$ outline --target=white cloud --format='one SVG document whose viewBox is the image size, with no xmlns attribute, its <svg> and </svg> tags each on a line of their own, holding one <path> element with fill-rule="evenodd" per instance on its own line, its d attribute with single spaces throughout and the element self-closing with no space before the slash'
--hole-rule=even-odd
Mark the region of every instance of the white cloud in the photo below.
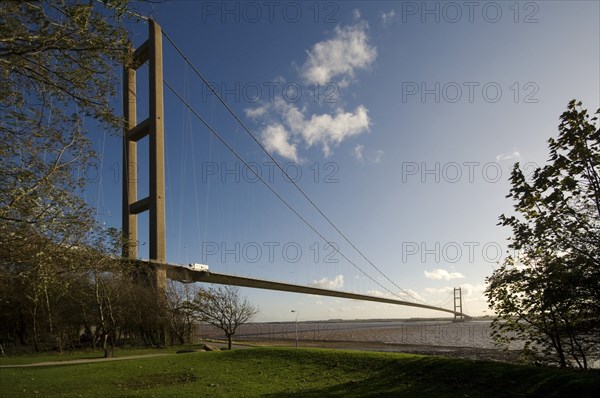
<svg viewBox="0 0 600 398">
<path fill-rule="evenodd" d="M 382 150 L 376 150 L 374 154 L 373 155 L 368 157 L 368 160 L 372 162 L 373 163 L 380 163 L 383 157 L 384 153 L 384 151 Z"/>
<path fill-rule="evenodd" d="M 247 117 L 254 119 L 260 118 L 266 114 L 268 109 L 268 105 L 266 105 L 256 108 L 248 108 L 244 110 L 246 114 Z"/>
<path fill-rule="evenodd" d="M 274 124 L 266 127 L 262 132 L 261 137 L 267 151 L 277 153 L 281 156 L 297 162 L 298 158 L 296 144 L 290 144 L 289 139 L 289 134 L 281 124 Z"/>
<path fill-rule="evenodd" d="M 340 107 L 326 113 L 309 113 L 305 105 L 297 105 L 276 97 L 275 101 L 245 110 L 247 117 L 264 122 L 260 137 L 267 150 L 294 161 L 298 161 L 298 145 L 303 144 L 307 147 L 319 146 L 326 157 L 331 155 L 333 148 L 339 146 L 345 139 L 370 131 L 370 121 L 367 108 L 360 104 L 352 111 L 347 111 Z M 326 84 L 337 78 L 339 86 L 347 86 L 357 70 L 369 67 L 377 56 L 376 48 L 369 45 L 366 31 L 368 27 L 367 23 L 358 21 L 355 25 L 344 27 L 336 27 L 333 38 L 316 43 L 308 52 L 308 57 L 299 71 L 306 82 L 310 84 Z M 383 151 L 377 151 L 374 156 L 364 157 L 369 161 L 375 163 L 380 161 Z M 362 152 L 354 152 L 354 157 L 363 157 Z M 360 12 L 355 9 L 355 18 L 360 19 Z"/>
<path fill-rule="evenodd" d="M 407 289 L 409 290 L 405 290 L 405 293 L 400 293 L 407 297 L 408 300 L 413 301 L 415 301 L 412 299 L 416 299 L 420 301 L 425 301 L 425 298 L 422 296 L 417 292 L 411 289 Z"/>
<path fill-rule="evenodd" d="M 361 16 L 360 10 L 358 9 L 354 9 L 353 12 L 353 19 L 356 21 L 360 20 Z"/>
<path fill-rule="evenodd" d="M 521 156 L 520 152 L 516 151 L 515 151 L 511 153 L 503 153 L 496 156 L 496 161 L 511 160 L 509 159 L 517 158 Z"/>
<path fill-rule="evenodd" d="M 419 293 L 413 290 L 409 289 L 407 290 L 401 291 L 395 294 L 388 292 L 383 292 L 379 290 L 371 290 L 367 291 L 367 295 L 371 295 L 371 296 L 387 298 L 399 300 L 413 301 L 414 302 L 415 300 L 426 301 Z"/>
<path fill-rule="evenodd" d="M 383 12 L 381 15 L 381 21 L 383 26 L 385 27 L 389 26 L 395 17 L 395 12 L 393 9 L 388 12 Z"/>
<path fill-rule="evenodd" d="M 447 270 L 441 269 L 436 269 L 430 272 L 426 271 L 424 271 L 425 277 L 429 279 L 440 280 L 449 280 L 458 279 L 465 278 L 463 277 L 465 276 L 460 273 L 456 272 L 448 272 Z"/>
<path fill-rule="evenodd" d="M 448 293 L 452 292 L 454 288 L 452 287 L 444 287 L 440 288 L 425 288 L 424 291 L 425 293 L 432 294 L 441 294 Z"/>
<path fill-rule="evenodd" d="M 474 296 L 480 296 L 484 293 L 485 289 L 485 285 L 483 284 L 471 285 L 473 284 L 463 284 L 460 286 L 462 291 L 462 295 L 467 297 Z"/>
<path fill-rule="evenodd" d="M 295 105 L 287 102 L 282 99 L 277 99 L 274 104 L 274 109 L 280 116 L 283 122 L 288 126 L 290 130 L 296 133 L 301 132 L 304 127 L 306 116 L 305 118 L 306 109 L 300 109 Z"/>
<path fill-rule="evenodd" d="M 379 290 L 368 290 L 367 293 L 367 295 L 379 297 L 389 297 L 393 296 L 388 292 L 385 292 L 385 293 Z"/>
<path fill-rule="evenodd" d="M 340 109 L 334 116 L 328 114 L 314 115 L 305 123 L 302 130 L 298 131 L 303 137 L 308 145 L 321 144 L 326 157 L 330 154 L 330 147 L 332 144 L 337 146 L 344 140 L 349 137 L 360 134 L 369 130 L 370 121 L 365 107 L 361 105 L 355 109 L 354 113 L 350 112 L 345 112 Z"/>
<path fill-rule="evenodd" d="M 335 78 L 341 77 L 340 85 L 347 86 L 347 79 L 353 77 L 355 70 L 368 68 L 377 56 L 377 48 L 369 45 L 366 30 L 368 26 L 363 22 L 352 26 L 335 28 L 334 38 L 316 43 L 308 52 L 308 57 L 301 69 L 301 74 L 308 83 L 315 84 L 324 84 L 333 82 Z"/>
<path fill-rule="evenodd" d="M 344 285 L 344 276 L 340 274 L 341 275 L 337 275 L 334 279 L 330 280 L 326 277 L 323 278 L 319 280 L 314 281 L 312 285 L 312 286 L 325 289 L 335 289 L 339 290 L 343 289 Z"/>
<path fill-rule="evenodd" d="M 460 285 L 463 298 L 465 297 L 476 296 L 482 297 L 482 295 L 485 290 L 485 285 L 481 284 L 474 285 L 469 283 Z M 440 294 L 446 294 L 453 293 L 455 287 L 449 286 L 439 288 L 426 288 L 423 290 L 427 293 Z"/>
<path fill-rule="evenodd" d="M 304 142 L 308 148 L 315 145 L 320 145 L 325 156 L 330 156 L 331 148 L 339 145 L 347 138 L 370 131 L 370 122 L 367 109 L 361 105 L 352 112 L 347 112 L 339 109 L 333 114 L 313 114 L 308 118 L 306 109 L 300 109 L 294 104 L 288 103 L 280 98 L 273 103 L 260 107 L 258 112 L 246 109 L 246 115 L 252 115 L 258 113 L 264 115 L 270 110 L 277 115 L 271 115 L 271 120 L 261 134 L 262 141 L 269 152 L 275 152 L 288 159 L 298 161 L 297 144 L 289 141 Z"/>
<path fill-rule="evenodd" d="M 384 154 L 384 150 L 374 150 L 366 151 L 365 146 L 361 144 L 357 144 L 352 150 L 351 155 L 356 159 L 361 162 L 365 162 L 369 163 L 376 164 L 380 163 L 382 159 Z"/>
<path fill-rule="evenodd" d="M 358 160 L 362 161 L 363 159 L 363 155 L 364 145 L 359 144 L 355 146 L 353 150 L 353 156 Z"/>
</svg>

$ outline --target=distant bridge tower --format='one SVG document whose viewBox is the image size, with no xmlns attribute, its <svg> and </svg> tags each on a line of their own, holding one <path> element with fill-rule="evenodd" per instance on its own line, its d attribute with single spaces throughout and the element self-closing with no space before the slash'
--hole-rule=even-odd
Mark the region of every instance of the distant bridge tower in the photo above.
<svg viewBox="0 0 600 398">
<path fill-rule="evenodd" d="M 125 121 L 123 148 L 123 197 L 122 226 L 126 241 L 123 256 L 133 259 L 137 258 L 138 227 L 137 215 L 149 210 L 149 258 L 155 263 L 151 278 L 152 283 L 157 292 L 166 292 L 166 268 L 159 264 L 166 263 L 165 209 L 164 144 L 163 65 L 162 54 L 162 32 L 160 27 L 154 20 L 149 20 L 149 39 L 134 51 L 132 64 L 124 66 L 123 77 L 123 113 Z M 149 135 L 149 196 L 141 199 L 137 199 L 137 142 Z M 149 66 L 149 118 L 137 123 L 136 97 L 136 71 L 147 61 Z"/>
<path fill-rule="evenodd" d="M 454 288 L 454 322 L 461 322 L 465 321 L 463 314 L 462 305 L 462 294 L 461 287 L 457 287 L 459 288 Z M 457 313 L 459 314 L 461 315 L 457 315 Z"/>
</svg>

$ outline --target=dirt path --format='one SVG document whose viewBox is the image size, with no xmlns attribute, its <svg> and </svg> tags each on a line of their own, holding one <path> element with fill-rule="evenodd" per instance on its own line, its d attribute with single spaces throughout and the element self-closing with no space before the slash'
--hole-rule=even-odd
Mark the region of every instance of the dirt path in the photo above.
<svg viewBox="0 0 600 398">
<path fill-rule="evenodd" d="M 52 361 L 24 364 L 4 365 L 0 365 L 0 368 L 21 368 L 30 367 L 49 366 L 72 365 L 77 364 L 94 363 L 125 360 L 144 358 L 163 356 L 170 355 L 175 355 L 170 353 L 163 353 L 161 354 L 156 354 L 134 355 L 128 356 L 107 358 L 87 359 L 81 359 L 62 361 Z"/>
<path fill-rule="evenodd" d="M 170 355 L 174 355 L 177 353 L 161 353 L 159 354 L 145 354 L 125 356 L 118 357 L 104 358 L 81 359 L 58 361 L 49 361 L 25 364 L 20 364 L 0 365 L 0 369 L 5 368 L 22 368 L 31 367 L 54 366 L 71 365 L 93 363 L 99 363 L 103 362 L 136 359 L 146 358 Z M 228 344 L 220 342 L 210 342 L 210 345 L 214 346 L 220 349 L 226 348 Z M 252 348 L 249 345 L 235 344 L 233 346 L 234 349 L 239 349 Z"/>
</svg>

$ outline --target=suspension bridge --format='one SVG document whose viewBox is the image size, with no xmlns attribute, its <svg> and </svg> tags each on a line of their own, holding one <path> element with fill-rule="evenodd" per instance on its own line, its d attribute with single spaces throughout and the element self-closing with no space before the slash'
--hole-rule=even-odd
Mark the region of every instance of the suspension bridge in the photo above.
<svg viewBox="0 0 600 398">
<path fill-rule="evenodd" d="M 460 288 L 454 290 L 454 303 L 451 309 L 430 305 L 417 299 L 400 287 L 363 254 L 359 249 L 288 174 L 281 164 L 264 147 L 251 131 L 175 43 L 154 20 L 148 18 L 149 38 L 133 52 L 133 62 L 123 68 L 123 114 L 125 121 L 123 144 L 122 228 L 127 242 L 123 253 L 124 257 L 134 260 L 151 271 L 152 282 L 158 291 L 164 291 L 168 279 L 185 283 L 197 282 L 254 288 L 391 304 L 419 308 L 452 314 L 455 320 L 469 319 L 462 309 L 462 294 Z M 408 301 L 380 283 L 340 249 L 333 247 L 336 252 L 363 275 L 389 293 L 388 297 L 370 295 L 241 276 L 204 270 L 196 270 L 167 262 L 166 254 L 165 191 L 164 141 L 165 137 L 163 88 L 167 87 L 200 122 L 271 192 L 304 224 L 326 243 L 330 241 L 266 180 L 251 167 L 248 163 L 194 108 L 163 76 L 163 61 L 162 40 L 164 36 L 248 135 L 264 152 L 301 195 L 336 232 L 380 275 L 397 289 L 416 301 Z M 149 136 L 149 196 L 138 199 L 137 173 L 138 169 L 137 142 Z M 148 88 L 148 118 L 138 123 L 137 118 L 137 70 L 146 63 L 149 67 Z M 138 260 L 138 214 L 149 212 L 149 261 Z"/>
</svg>

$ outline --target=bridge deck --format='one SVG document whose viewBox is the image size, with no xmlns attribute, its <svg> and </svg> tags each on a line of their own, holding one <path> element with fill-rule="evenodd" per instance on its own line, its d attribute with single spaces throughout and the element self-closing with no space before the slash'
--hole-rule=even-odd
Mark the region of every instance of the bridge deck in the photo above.
<svg viewBox="0 0 600 398">
<path fill-rule="evenodd" d="M 168 278 L 176 281 L 189 283 L 194 282 L 200 282 L 225 285 L 229 285 L 254 288 L 314 295 L 343 298 L 356 300 L 377 302 L 391 304 L 414 307 L 438 311 L 446 312 L 454 315 L 468 317 L 466 314 L 462 314 L 449 309 L 383 297 L 319 288 L 259 279 L 206 271 L 197 271 L 179 265 L 165 264 Z"/>
</svg>

